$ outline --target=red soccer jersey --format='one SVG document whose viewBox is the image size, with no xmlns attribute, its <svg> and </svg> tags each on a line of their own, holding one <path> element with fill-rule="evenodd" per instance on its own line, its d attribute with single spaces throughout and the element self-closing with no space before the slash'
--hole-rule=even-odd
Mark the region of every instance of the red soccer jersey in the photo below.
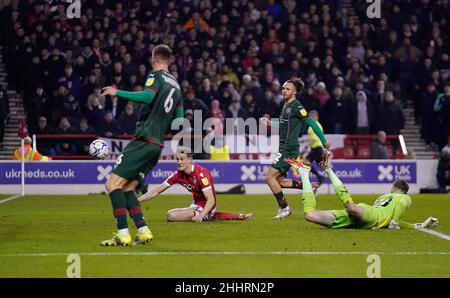
<svg viewBox="0 0 450 298">
<path fill-rule="evenodd" d="M 188 175 L 180 171 L 174 172 L 166 179 L 164 183 L 169 186 L 173 186 L 176 182 L 180 184 L 193 194 L 193 199 L 195 204 L 199 206 L 204 207 L 207 200 L 202 190 L 210 189 L 212 190 L 214 199 L 214 203 L 213 210 L 216 206 L 216 195 L 212 177 L 209 171 L 202 167 L 197 164 L 193 164 L 191 173 Z"/>
</svg>

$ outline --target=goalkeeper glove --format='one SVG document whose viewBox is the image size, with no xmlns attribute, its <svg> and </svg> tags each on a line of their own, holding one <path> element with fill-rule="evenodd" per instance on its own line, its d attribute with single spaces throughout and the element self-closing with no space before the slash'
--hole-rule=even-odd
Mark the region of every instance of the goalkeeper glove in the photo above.
<svg viewBox="0 0 450 298">
<path fill-rule="evenodd" d="M 415 229 L 432 228 L 436 227 L 438 224 L 438 219 L 433 217 L 430 217 L 423 222 L 422 223 L 418 223 L 414 224 Z"/>
</svg>

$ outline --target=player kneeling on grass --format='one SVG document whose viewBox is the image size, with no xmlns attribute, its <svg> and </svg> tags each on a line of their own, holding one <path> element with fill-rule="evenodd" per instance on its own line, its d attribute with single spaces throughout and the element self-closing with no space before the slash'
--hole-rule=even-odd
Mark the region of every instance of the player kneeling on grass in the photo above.
<svg viewBox="0 0 450 298">
<path fill-rule="evenodd" d="M 303 195 L 304 215 L 306 220 L 330 228 L 346 228 L 369 229 L 391 228 L 395 229 L 404 228 L 411 228 L 415 229 L 435 227 L 438 223 L 437 218 L 430 217 L 421 223 L 411 224 L 400 220 L 406 211 L 411 205 L 411 198 L 407 194 L 409 187 L 405 181 L 401 180 L 397 180 L 394 182 L 390 193 L 380 195 L 372 206 L 363 203 L 355 204 L 346 187 L 335 174 L 331 168 L 329 158 L 329 153 L 325 152 L 321 166 L 327 173 L 338 197 L 343 203 L 345 210 L 332 210 L 326 211 L 316 210 L 316 200 L 309 179 L 310 165 L 293 160 L 285 160 L 298 170 L 300 174 L 303 186 Z"/>
<path fill-rule="evenodd" d="M 206 169 L 193 162 L 191 148 L 181 146 L 177 148 L 176 156 L 178 171 L 173 173 L 159 186 L 150 190 L 145 194 L 139 198 L 140 203 L 154 198 L 176 183 L 180 184 L 193 194 L 193 202 L 190 207 L 172 209 L 167 212 L 167 221 L 191 221 L 200 222 L 204 220 L 250 220 L 253 214 L 245 214 L 225 212 L 216 212 L 216 195 L 211 173 Z"/>
</svg>

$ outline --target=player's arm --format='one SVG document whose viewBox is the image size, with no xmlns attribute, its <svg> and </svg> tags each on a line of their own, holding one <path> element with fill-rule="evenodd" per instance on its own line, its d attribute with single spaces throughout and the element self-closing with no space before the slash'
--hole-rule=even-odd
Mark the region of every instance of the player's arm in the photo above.
<svg viewBox="0 0 450 298">
<path fill-rule="evenodd" d="M 175 117 L 172 123 L 171 128 L 173 129 L 177 129 L 184 124 L 184 108 L 181 101 L 179 106 L 176 108 L 175 113 Z"/>
<path fill-rule="evenodd" d="M 411 229 L 430 228 L 434 227 L 438 224 L 438 220 L 436 218 L 430 217 L 423 222 L 414 224 L 403 221 L 401 219 L 411 204 L 411 200 L 407 198 L 402 198 L 401 200 L 394 210 L 394 214 L 393 218 L 389 224 L 389 228 L 394 229 Z"/>
<path fill-rule="evenodd" d="M 304 107 L 300 106 L 296 107 L 298 110 L 296 114 L 301 120 L 311 127 L 314 132 L 320 140 L 323 146 L 327 149 L 331 148 L 331 144 L 327 142 L 322 130 L 321 129 L 317 123 L 308 115 L 308 113 Z"/>
<path fill-rule="evenodd" d="M 161 185 L 150 190 L 139 198 L 138 200 L 139 202 L 143 202 L 154 198 L 156 197 L 170 187 L 172 185 L 170 185 L 166 183 L 162 183 Z"/>
<path fill-rule="evenodd" d="M 197 215 L 192 218 L 192 221 L 199 222 L 201 222 L 206 215 L 213 209 L 215 202 L 214 193 L 213 195 L 212 189 L 213 188 L 209 187 L 202 190 L 202 191 L 207 201 L 201 213 Z"/>
<path fill-rule="evenodd" d="M 102 89 L 102 95 L 118 96 L 118 97 L 131 101 L 139 103 L 149 104 L 154 100 L 156 93 L 155 89 L 149 88 L 143 91 L 133 92 L 125 91 L 123 90 L 119 90 L 114 87 L 110 86 L 109 86 Z"/>
<path fill-rule="evenodd" d="M 302 119 L 302 120 L 311 127 L 314 132 L 320 140 L 324 147 L 328 149 L 330 148 L 331 144 L 327 142 L 322 130 L 320 128 L 316 122 L 310 117 L 306 117 L 308 118 Z"/>
</svg>

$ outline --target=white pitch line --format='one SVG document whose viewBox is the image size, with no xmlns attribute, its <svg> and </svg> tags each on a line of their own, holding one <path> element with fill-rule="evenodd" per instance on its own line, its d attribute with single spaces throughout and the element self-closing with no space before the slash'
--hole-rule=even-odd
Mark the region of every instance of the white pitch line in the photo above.
<svg viewBox="0 0 450 298">
<path fill-rule="evenodd" d="M 0 257 L 51 257 L 66 256 L 70 254 L 76 254 L 82 256 L 148 256 L 181 255 L 367 255 L 371 254 L 388 255 L 450 255 L 450 252 L 363 252 L 365 251 L 345 252 L 319 251 L 315 252 L 311 251 L 244 251 L 239 252 L 237 251 L 221 252 L 217 251 L 191 252 L 188 251 L 184 252 L 89 252 L 73 253 L 69 252 L 65 253 L 12 253 L 0 254 Z"/>
<path fill-rule="evenodd" d="M 16 199 L 20 197 L 22 197 L 22 195 L 18 194 L 19 195 L 14 195 L 14 196 L 1 200 L 0 199 L 0 204 L 5 203 L 9 201 L 15 200 Z"/>
<path fill-rule="evenodd" d="M 438 237 L 442 239 L 450 241 L 450 235 L 448 235 L 438 231 L 424 228 L 420 229 L 416 229 L 422 232 L 430 234 Z"/>
</svg>

